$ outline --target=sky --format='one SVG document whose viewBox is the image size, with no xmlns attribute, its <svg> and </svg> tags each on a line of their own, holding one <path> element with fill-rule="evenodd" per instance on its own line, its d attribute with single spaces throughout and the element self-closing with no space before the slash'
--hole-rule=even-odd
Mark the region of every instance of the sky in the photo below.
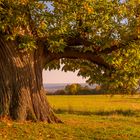
<svg viewBox="0 0 140 140">
<path fill-rule="evenodd" d="M 43 70 L 43 83 L 48 83 L 46 84 L 51 83 L 85 83 L 86 79 L 84 79 L 80 76 L 77 76 L 77 71 L 75 72 L 64 72 L 60 70 L 50 70 L 52 71 L 47 70 Z"/>
</svg>

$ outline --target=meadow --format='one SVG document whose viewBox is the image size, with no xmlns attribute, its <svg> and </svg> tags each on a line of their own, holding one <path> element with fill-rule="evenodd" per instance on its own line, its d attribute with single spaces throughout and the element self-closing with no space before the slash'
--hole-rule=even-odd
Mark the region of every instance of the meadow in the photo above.
<svg viewBox="0 0 140 140">
<path fill-rule="evenodd" d="M 64 123 L 60 124 L 49 124 L 41 122 L 37 123 L 33 122 L 21 122 L 23 123 L 8 121 L 10 120 L 2 120 L 0 123 L 0 140 L 50 140 L 107 140 L 140 140 L 140 96 L 136 95 L 135 96 L 127 95 L 124 96 L 120 95 L 113 96 L 107 95 L 89 95 L 77 96 L 79 95 L 73 96 L 62 96 L 47 96 L 48 99 L 57 116 L 62 119 Z"/>
</svg>

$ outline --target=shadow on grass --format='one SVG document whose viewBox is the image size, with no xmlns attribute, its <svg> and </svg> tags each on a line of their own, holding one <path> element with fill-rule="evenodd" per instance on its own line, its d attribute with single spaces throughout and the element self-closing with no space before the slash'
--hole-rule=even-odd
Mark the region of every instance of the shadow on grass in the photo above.
<svg viewBox="0 0 140 140">
<path fill-rule="evenodd" d="M 95 111 L 77 111 L 71 110 L 59 109 L 55 110 L 54 108 L 55 113 L 58 114 L 68 114 L 83 115 L 93 115 L 108 116 L 115 115 L 130 116 L 140 116 L 140 110 L 128 110 L 130 109 L 126 110 L 119 109 L 117 110 L 107 111 L 103 110 L 97 111 L 93 112 Z"/>
</svg>

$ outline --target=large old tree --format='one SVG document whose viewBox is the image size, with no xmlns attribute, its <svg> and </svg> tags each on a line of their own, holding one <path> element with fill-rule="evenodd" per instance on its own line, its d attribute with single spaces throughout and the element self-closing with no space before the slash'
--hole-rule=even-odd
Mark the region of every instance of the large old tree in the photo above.
<svg viewBox="0 0 140 140">
<path fill-rule="evenodd" d="M 42 70 L 45 68 L 53 69 L 54 68 L 59 68 L 61 62 L 64 70 L 79 70 L 79 75 L 89 78 L 88 82 L 102 84 L 107 86 L 109 90 L 121 90 L 121 92 L 127 92 L 137 88 L 138 82 L 140 78 L 140 74 L 139 70 L 140 66 L 140 42 L 139 38 L 140 24 L 140 7 L 139 0 L 129 0 L 128 2 L 116 0 L 50 0 L 49 2 L 44 0 L 40 1 L 36 0 L 0 0 L 0 116 L 2 117 L 7 116 L 15 120 L 19 120 L 23 121 L 26 120 L 54 122 L 61 122 L 54 114 L 46 99 L 43 88 L 42 77 Z"/>
</svg>

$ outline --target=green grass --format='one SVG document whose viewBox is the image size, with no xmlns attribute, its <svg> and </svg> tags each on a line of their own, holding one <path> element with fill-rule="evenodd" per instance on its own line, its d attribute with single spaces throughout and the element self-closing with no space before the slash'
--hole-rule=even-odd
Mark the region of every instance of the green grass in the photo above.
<svg viewBox="0 0 140 140">
<path fill-rule="evenodd" d="M 112 96 L 100 95 L 93 95 L 95 96 L 89 95 L 83 95 L 77 96 L 77 95 L 75 96 L 48 96 L 48 98 L 50 102 L 52 107 L 59 113 L 64 112 L 69 112 L 67 113 L 74 112 L 80 112 L 84 114 L 85 112 L 85 114 L 89 112 L 91 114 L 95 114 L 99 115 L 100 113 L 102 114 L 103 112 L 109 114 L 107 113 L 112 112 L 111 114 L 116 112 L 121 113 L 121 111 L 125 113 L 124 114 L 128 112 L 128 115 L 139 110 L 140 110 L 140 96 L 121 96 L 121 95 L 110 97 Z"/>
<path fill-rule="evenodd" d="M 110 96 L 103 96 L 101 95 L 93 96 L 47 96 L 50 103 L 59 117 L 64 121 L 64 124 L 57 124 L 37 123 L 29 122 L 21 123 L 6 121 L 0 122 L 0 140 L 50 140 L 48 139 L 57 140 L 140 140 L 140 96 L 115 96 L 111 98 Z"/>
</svg>

